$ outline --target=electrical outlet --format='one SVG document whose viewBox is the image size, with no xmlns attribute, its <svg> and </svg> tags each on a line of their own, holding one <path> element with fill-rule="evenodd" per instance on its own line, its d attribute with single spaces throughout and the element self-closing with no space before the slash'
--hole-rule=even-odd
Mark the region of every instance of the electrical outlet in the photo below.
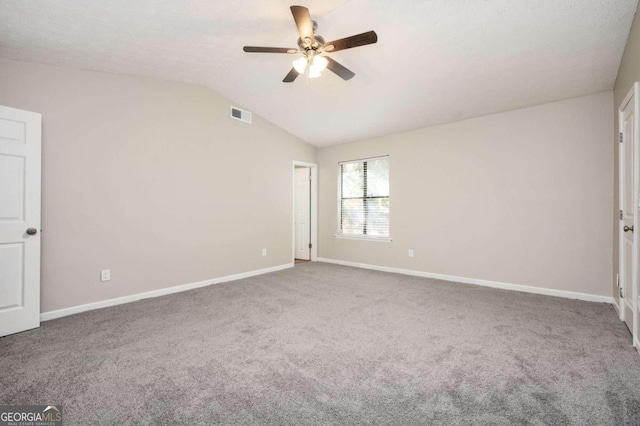
<svg viewBox="0 0 640 426">
<path fill-rule="evenodd" d="M 101 270 L 100 272 L 100 276 L 101 282 L 109 281 L 110 279 L 110 270 L 106 269 L 108 270 Z"/>
<path fill-rule="evenodd" d="M 263 258 L 265 256 L 267 256 L 267 250 L 268 249 L 264 248 L 262 250 L 262 254 Z"/>
<path fill-rule="evenodd" d="M 414 257 L 414 251 L 413 249 L 409 249 L 408 252 L 408 257 Z"/>
</svg>

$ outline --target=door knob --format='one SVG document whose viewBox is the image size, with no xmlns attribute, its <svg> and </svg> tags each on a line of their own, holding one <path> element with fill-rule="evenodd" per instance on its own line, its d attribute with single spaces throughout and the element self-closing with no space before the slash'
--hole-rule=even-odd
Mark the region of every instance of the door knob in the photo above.
<svg viewBox="0 0 640 426">
<path fill-rule="evenodd" d="M 26 232 L 29 235 L 33 235 L 37 234 L 37 229 L 35 228 L 28 228 Z"/>
<path fill-rule="evenodd" d="M 629 231 L 634 232 L 634 227 L 632 226 L 630 227 L 625 225 L 623 228 L 624 232 L 628 232 Z"/>
</svg>

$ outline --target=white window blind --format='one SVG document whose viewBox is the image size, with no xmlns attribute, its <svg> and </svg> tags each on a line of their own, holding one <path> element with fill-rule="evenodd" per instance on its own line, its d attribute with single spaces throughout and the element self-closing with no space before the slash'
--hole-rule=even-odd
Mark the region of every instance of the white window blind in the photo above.
<svg viewBox="0 0 640 426">
<path fill-rule="evenodd" d="M 389 238 L 389 206 L 390 202 L 389 187 L 389 157 L 376 158 L 340 163 L 340 187 L 339 202 L 340 208 L 339 235 L 350 236 Z"/>
</svg>

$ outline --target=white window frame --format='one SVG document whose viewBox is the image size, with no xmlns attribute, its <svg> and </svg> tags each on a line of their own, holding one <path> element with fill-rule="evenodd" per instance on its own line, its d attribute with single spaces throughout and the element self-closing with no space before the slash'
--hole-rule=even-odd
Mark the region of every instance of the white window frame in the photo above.
<svg viewBox="0 0 640 426">
<path fill-rule="evenodd" d="M 380 156 L 342 161 L 338 163 L 337 172 L 337 214 L 336 229 L 337 231 L 334 235 L 335 238 L 342 239 L 367 241 L 384 242 L 392 242 L 391 233 L 391 155 L 384 155 Z M 360 235 L 344 234 L 340 232 L 341 228 L 341 208 L 342 192 L 341 169 L 343 164 L 376 160 L 383 158 L 387 158 L 389 162 L 389 236 L 385 237 L 364 235 Z"/>
</svg>

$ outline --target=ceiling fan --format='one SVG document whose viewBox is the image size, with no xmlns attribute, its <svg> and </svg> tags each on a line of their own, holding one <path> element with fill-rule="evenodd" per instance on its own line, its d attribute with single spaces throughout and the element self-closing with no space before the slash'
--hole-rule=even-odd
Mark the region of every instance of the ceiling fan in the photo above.
<svg viewBox="0 0 640 426">
<path fill-rule="evenodd" d="M 322 54 L 377 43 L 377 34 L 372 31 L 328 42 L 321 36 L 314 33 L 317 28 L 317 22 L 311 20 L 309 11 L 306 7 L 293 5 L 290 8 L 300 36 L 297 42 L 299 48 L 287 48 L 244 46 L 243 51 L 257 53 L 278 53 L 295 54 L 300 53 L 304 55 L 293 62 L 293 67 L 283 80 L 284 83 L 293 82 L 300 74 L 307 73 L 308 78 L 315 78 L 320 76 L 325 67 L 346 81 L 350 79 L 356 74 L 328 56 Z"/>
</svg>

